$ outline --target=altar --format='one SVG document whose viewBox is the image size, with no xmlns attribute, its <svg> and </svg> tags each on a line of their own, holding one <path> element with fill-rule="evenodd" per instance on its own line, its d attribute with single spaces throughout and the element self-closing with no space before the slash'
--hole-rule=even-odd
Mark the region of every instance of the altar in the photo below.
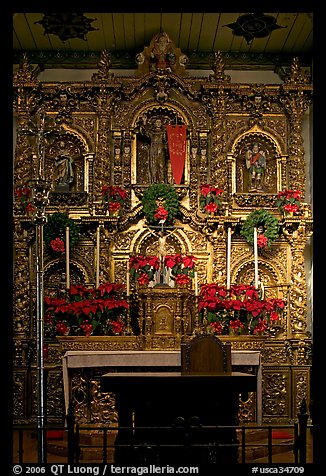
<svg viewBox="0 0 326 476">
<path fill-rule="evenodd" d="M 90 351 L 66 351 L 62 359 L 62 364 L 64 391 L 65 409 L 67 413 L 71 397 L 71 380 L 74 370 L 82 369 L 103 368 L 110 368 L 110 372 L 142 372 L 150 370 L 157 372 L 180 372 L 181 364 L 181 353 L 177 350 L 151 351 L 145 350 L 110 351 L 89 350 Z M 231 363 L 233 369 L 245 369 L 252 368 L 256 380 L 256 384 L 254 389 L 256 398 L 256 420 L 259 425 L 262 421 L 262 375 L 261 352 L 257 350 L 231 350 Z"/>
<path fill-rule="evenodd" d="M 114 392 L 118 414 L 118 431 L 115 443 L 115 464 L 141 464 L 145 463 L 168 464 L 183 464 L 196 463 L 225 464 L 238 462 L 238 441 L 236 431 L 238 423 L 239 393 L 244 392 L 255 391 L 257 384 L 255 375 L 238 372 L 207 374 L 184 374 L 180 372 L 110 372 L 101 377 L 102 390 Z"/>
</svg>

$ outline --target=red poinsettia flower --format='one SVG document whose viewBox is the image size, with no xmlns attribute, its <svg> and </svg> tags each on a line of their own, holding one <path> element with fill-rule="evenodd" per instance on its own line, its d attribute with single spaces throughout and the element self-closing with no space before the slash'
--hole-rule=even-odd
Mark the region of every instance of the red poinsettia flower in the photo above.
<svg viewBox="0 0 326 476">
<path fill-rule="evenodd" d="M 297 213 L 299 209 L 299 208 L 297 204 L 286 204 L 288 205 L 284 205 L 283 208 L 286 212 L 291 213 L 289 212 L 296 213 Z"/>
<path fill-rule="evenodd" d="M 168 211 L 163 207 L 161 206 L 160 205 L 154 213 L 154 218 L 158 220 L 166 220 L 168 216 Z"/>
<path fill-rule="evenodd" d="M 181 263 L 182 262 L 182 258 L 180 254 L 176 254 L 174 255 L 167 255 L 165 258 L 165 265 L 170 268 L 172 269 L 175 266 Z"/>
<path fill-rule="evenodd" d="M 109 202 L 109 211 L 113 211 L 111 212 L 118 211 L 120 209 L 121 205 L 119 202 L 117 202 L 111 201 L 113 202 Z"/>
<path fill-rule="evenodd" d="M 195 261 L 197 260 L 197 257 L 188 255 L 183 257 L 182 260 L 184 267 L 191 269 L 193 269 L 195 265 Z"/>
<path fill-rule="evenodd" d="M 64 252 L 65 250 L 65 246 L 64 241 L 60 238 L 56 238 L 50 242 L 50 245 L 53 250 L 57 252 Z"/>
<path fill-rule="evenodd" d="M 139 276 L 137 280 L 141 285 L 148 284 L 149 282 L 149 278 L 147 273 L 141 273 L 141 275 Z"/>
<path fill-rule="evenodd" d="M 181 285 L 185 285 L 189 283 L 190 281 L 190 279 L 188 275 L 184 274 L 178 274 L 175 276 L 175 280 L 176 284 Z"/>
<path fill-rule="evenodd" d="M 210 325 L 214 330 L 217 334 L 221 334 L 223 330 L 223 325 L 219 322 L 211 322 Z"/>
<path fill-rule="evenodd" d="M 208 184 L 203 184 L 201 187 L 201 194 L 205 197 L 211 192 L 211 188 L 213 188 Z"/>
<path fill-rule="evenodd" d="M 205 209 L 207 212 L 208 213 L 216 213 L 217 209 L 218 211 L 218 207 L 215 202 L 211 202 L 206 205 L 205 204 Z"/>
<path fill-rule="evenodd" d="M 154 256 L 147 256 L 148 264 L 156 270 L 158 270 L 160 265 L 160 261 L 158 257 Z"/>
<path fill-rule="evenodd" d="M 260 334 L 265 332 L 267 328 L 267 321 L 262 319 L 258 318 L 258 322 L 254 330 L 253 329 L 253 334 Z"/>
<path fill-rule="evenodd" d="M 91 323 L 89 323 L 87 319 L 81 324 L 80 323 L 80 327 L 85 333 L 85 334 L 87 337 L 90 336 L 93 330 L 93 327 Z"/>
<path fill-rule="evenodd" d="M 259 234 L 257 238 L 257 246 L 260 248 L 265 248 L 267 246 L 268 242 L 268 238 L 263 234 Z"/>
<path fill-rule="evenodd" d="M 130 259 L 130 268 L 133 268 L 138 271 L 140 269 L 144 268 L 147 264 L 147 258 L 141 255 L 137 256 L 132 256 Z"/>
<path fill-rule="evenodd" d="M 234 330 L 236 332 L 238 332 L 239 329 L 244 329 L 244 324 L 238 319 L 234 320 L 231 320 L 229 324 L 230 328 Z"/>
</svg>

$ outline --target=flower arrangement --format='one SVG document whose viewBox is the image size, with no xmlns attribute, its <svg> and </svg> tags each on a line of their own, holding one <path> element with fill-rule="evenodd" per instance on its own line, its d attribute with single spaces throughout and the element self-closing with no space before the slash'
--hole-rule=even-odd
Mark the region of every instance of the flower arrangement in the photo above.
<svg viewBox="0 0 326 476">
<path fill-rule="evenodd" d="M 104 283 L 96 289 L 90 289 L 81 285 L 71 286 L 68 294 L 63 297 L 45 297 L 44 301 L 45 311 L 45 336 L 50 337 L 58 335 L 80 336 L 101 335 L 119 335 L 123 332 L 127 310 L 129 306 L 127 301 L 122 297 L 121 292 L 125 285 L 117 283 Z"/>
<path fill-rule="evenodd" d="M 143 210 L 146 217 L 149 223 L 156 225 L 162 220 L 164 220 L 168 223 L 172 223 L 179 210 L 179 197 L 175 189 L 169 184 L 158 183 L 152 185 L 145 190 L 142 200 Z"/>
<path fill-rule="evenodd" d="M 279 234 L 279 223 L 276 217 L 266 210 L 256 210 L 249 214 L 244 223 L 239 233 L 246 239 L 249 244 L 254 245 L 254 228 L 257 228 L 257 244 L 260 249 L 262 249 L 271 245 L 273 241 L 278 238 Z"/>
<path fill-rule="evenodd" d="M 15 191 L 15 194 L 19 201 L 21 207 L 24 212 L 29 214 L 34 212 L 35 210 L 35 206 L 33 205 L 31 200 L 32 196 L 32 191 L 29 187 L 25 186 L 21 188 L 17 188 Z"/>
<path fill-rule="evenodd" d="M 275 298 L 263 300 L 259 298 L 259 291 L 254 286 L 241 284 L 231 286 L 231 290 L 227 290 L 226 286 L 214 284 L 202 284 L 199 298 L 198 311 L 202 321 L 206 320 L 214 333 L 219 334 L 234 334 L 239 335 L 243 334 L 258 335 L 268 334 L 270 328 L 274 321 L 278 320 L 285 306 L 285 300 Z"/>
<path fill-rule="evenodd" d="M 164 265 L 170 272 L 171 279 L 178 285 L 185 285 L 190 282 L 190 278 L 194 278 L 196 256 L 182 256 L 178 254 L 173 255 L 166 255 L 164 259 Z M 148 284 L 155 279 L 155 274 L 160 268 L 160 261 L 159 257 L 153 256 L 144 256 L 141 255 L 137 256 L 131 256 L 129 265 L 130 275 L 133 280 L 137 281 L 140 285 L 144 285 Z"/>
<path fill-rule="evenodd" d="M 301 192 L 297 190 L 284 190 L 279 192 L 278 193 L 276 202 L 276 206 L 277 206 L 282 215 L 289 215 L 298 214 L 300 210 L 301 202 Z"/>
<path fill-rule="evenodd" d="M 148 283 L 154 279 L 155 272 L 159 269 L 160 263 L 159 258 L 155 256 L 144 256 L 141 255 L 137 256 L 131 256 L 129 264 L 129 270 L 131 278 L 136 281 L 136 279 L 140 285 L 150 284 Z"/>
<path fill-rule="evenodd" d="M 220 196 L 224 191 L 215 187 L 209 184 L 205 184 L 200 186 L 200 200 L 199 198 L 200 207 L 205 210 L 206 213 L 213 215 L 217 213 L 222 204 Z"/>
<path fill-rule="evenodd" d="M 165 266 L 171 270 L 171 279 L 174 280 L 177 285 L 185 285 L 190 282 L 190 278 L 194 278 L 195 274 L 195 261 L 197 260 L 196 256 L 190 256 L 192 255 L 182 256 L 178 253 L 173 255 L 167 255 L 165 258 Z"/>
<path fill-rule="evenodd" d="M 110 186 L 104 185 L 102 187 L 102 203 L 107 204 L 110 213 L 115 214 L 119 214 L 121 211 L 124 203 L 127 197 L 127 192 L 122 188 L 118 186 L 108 185 Z"/>
<path fill-rule="evenodd" d="M 69 245 L 74 246 L 79 239 L 79 228 L 75 221 L 69 218 L 67 214 L 59 212 L 56 212 L 48 216 L 47 222 L 44 226 L 44 241 L 49 253 L 56 256 L 61 254 L 65 252 L 66 232 L 66 228 L 69 227 Z"/>
</svg>

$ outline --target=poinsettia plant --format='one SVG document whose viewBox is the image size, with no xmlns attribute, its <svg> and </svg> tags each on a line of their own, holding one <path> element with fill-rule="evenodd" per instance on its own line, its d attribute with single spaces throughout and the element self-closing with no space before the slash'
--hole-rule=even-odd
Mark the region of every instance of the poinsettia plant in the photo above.
<svg viewBox="0 0 326 476">
<path fill-rule="evenodd" d="M 165 256 L 165 266 L 171 270 L 171 279 L 175 281 L 176 284 L 181 285 L 185 285 L 190 282 L 190 278 L 194 278 L 195 274 L 195 263 L 197 259 L 196 257 L 191 255 L 183 256 L 177 253 L 177 254 Z"/>
<path fill-rule="evenodd" d="M 131 278 L 136 281 L 142 285 L 147 284 L 154 279 L 155 272 L 158 271 L 160 265 L 160 261 L 158 257 L 154 256 L 147 256 L 140 255 L 136 256 L 131 256 L 129 264 L 129 269 Z"/>
<path fill-rule="evenodd" d="M 284 190 L 279 192 L 278 193 L 276 203 L 276 205 L 281 213 L 284 215 L 289 214 L 293 214 L 295 215 L 299 213 L 301 204 L 301 192 L 298 190 Z"/>
<path fill-rule="evenodd" d="M 103 185 L 101 193 L 102 195 L 102 203 L 107 205 L 110 212 L 117 213 L 121 212 L 124 203 L 127 198 L 127 193 L 124 189 L 119 186 L 107 185 Z"/>
<path fill-rule="evenodd" d="M 242 334 L 263 335 L 268 333 L 274 321 L 279 320 L 282 312 L 285 306 L 285 300 L 276 298 L 266 299 L 260 299 L 259 292 L 254 286 L 241 284 L 232 286 L 229 290 L 224 285 L 212 284 L 202 284 L 198 306 L 198 311 L 202 321 L 206 320 L 208 324 L 216 334 Z"/>
<path fill-rule="evenodd" d="M 200 200 L 199 198 L 200 207 L 205 210 L 206 213 L 212 214 L 216 214 L 219 210 L 222 204 L 221 198 L 220 196 L 223 192 L 223 190 L 209 184 L 204 184 L 200 186 Z"/>
<path fill-rule="evenodd" d="M 67 294 L 61 297 L 45 297 L 44 301 L 45 315 L 44 319 L 45 325 L 45 336 L 50 337 L 58 335 L 80 336 L 101 335 L 118 335 L 122 334 L 125 324 L 127 312 L 129 305 L 124 296 L 123 290 L 126 285 L 117 283 L 104 283 L 96 289 L 91 289 L 81 285 L 71 286 Z"/>
</svg>

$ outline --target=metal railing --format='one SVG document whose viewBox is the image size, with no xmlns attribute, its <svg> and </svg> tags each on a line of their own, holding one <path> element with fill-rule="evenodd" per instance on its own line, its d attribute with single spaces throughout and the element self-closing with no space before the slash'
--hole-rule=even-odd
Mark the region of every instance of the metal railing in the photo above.
<svg viewBox="0 0 326 476">
<path fill-rule="evenodd" d="M 238 463 L 254 462 L 256 458 L 248 455 L 252 449 L 269 463 L 277 462 L 277 456 L 282 451 L 293 452 L 293 464 L 303 464 L 307 462 L 307 433 L 313 426 L 307 424 L 308 419 L 306 414 L 299 414 L 296 422 L 292 424 L 280 425 L 260 425 L 224 426 L 205 426 L 188 424 L 169 427 L 137 427 L 136 432 L 142 431 L 142 441 L 127 441 L 121 444 L 114 441 L 117 434 L 121 431 L 133 435 L 136 428 L 112 426 L 101 426 L 94 424 L 80 424 L 76 421 L 74 413 L 70 412 L 66 417 L 66 425 L 61 427 L 46 425 L 43 430 L 42 440 L 47 440 L 48 431 L 62 431 L 62 437 L 66 444 L 64 451 L 67 463 L 71 464 L 80 463 L 83 452 L 91 449 L 96 455 L 96 462 L 101 463 L 114 462 L 113 454 L 122 450 L 125 455 L 131 454 L 136 455 L 136 462 L 142 464 L 160 462 L 160 451 L 186 451 L 193 455 L 197 452 L 202 455 L 209 455 L 207 463 L 222 462 L 220 458 L 229 451 L 237 454 L 236 459 Z M 15 458 L 17 463 L 26 463 L 24 456 L 24 432 L 31 432 L 38 437 L 38 430 L 36 426 L 14 426 L 16 454 Z M 237 438 L 225 443 L 217 441 L 209 442 L 204 438 L 202 444 L 200 434 L 211 431 L 222 435 L 230 431 L 235 433 Z M 161 441 L 160 436 L 163 432 L 170 431 L 175 432 L 177 428 L 179 441 L 170 443 L 165 438 Z M 273 431 L 286 431 L 287 437 L 283 438 L 280 443 L 275 443 Z M 96 444 L 83 442 L 84 435 L 96 435 Z M 264 439 L 250 439 L 250 431 L 262 432 Z M 46 445 L 45 460 L 51 452 Z M 111 461 L 107 461 L 109 453 Z M 145 438 L 148 431 L 149 439 Z M 82 462 L 88 461 L 83 458 Z M 193 438 L 194 434 L 198 438 Z"/>
</svg>

